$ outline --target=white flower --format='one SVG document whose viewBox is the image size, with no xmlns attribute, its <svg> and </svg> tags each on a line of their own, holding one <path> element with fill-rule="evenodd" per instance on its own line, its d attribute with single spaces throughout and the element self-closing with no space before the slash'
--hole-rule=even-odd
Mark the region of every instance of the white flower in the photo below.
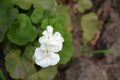
<svg viewBox="0 0 120 80">
<path fill-rule="evenodd" d="M 50 66 L 55 65 L 59 62 L 60 58 L 59 55 L 53 52 L 49 52 L 41 50 L 40 47 L 37 47 L 35 51 L 34 57 L 35 59 L 35 63 L 40 66 L 42 67 L 46 67 Z"/>
<path fill-rule="evenodd" d="M 63 38 L 59 32 L 55 32 L 53 35 L 53 30 L 52 26 L 47 26 L 47 31 L 46 29 L 43 33 L 43 36 L 39 38 L 39 42 L 41 45 L 41 49 L 44 50 L 47 48 L 48 51 L 59 52 L 61 49 L 62 51 L 62 47 L 63 45 L 62 44 L 64 40 L 63 39 Z"/>
<path fill-rule="evenodd" d="M 34 56 L 35 60 L 35 63 L 40 66 L 42 67 L 46 67 L 50 66 L 55 65 L 59 62 L 60 58 L 58 54 L 56 53 L 62 50 L 62 48 L 64 40 L 60 33 L 59 32 L 55 32 L 53 35 L 53 30 L 52 26 L 47 26 L 47 31 L 46 29 L 43 33 L 42 32 L 43 36 L 39 38 L 39 42 L 41 45 L 41 46 L 36 48 Z"/>
</svg>

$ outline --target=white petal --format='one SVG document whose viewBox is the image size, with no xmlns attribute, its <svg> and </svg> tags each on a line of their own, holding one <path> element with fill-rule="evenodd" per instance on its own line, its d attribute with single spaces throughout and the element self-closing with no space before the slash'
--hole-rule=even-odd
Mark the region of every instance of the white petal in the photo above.
<svg viewBox="0 0 120 80">
<path fill-rule="evenodd" d="M 63 45 L 63 43 L 59 43 L 59 49 L 61 52 Z"/>
<path fill-rule="evenodd" d="M 47 25 L 47 31 L 49 32 L 53 32 L 53 27 L 49 25 L 48 27 Z"/>
<path fill-rule="evenodd" d="M 42 67 L 48 67 L 50 64 L 50 59 L 47 57 L 42 60 L 35 60 L 36 64 Z"/>
<path fill-rule="evenodd" d="M 47 44 L 50 45 L 57 45 L 57 42 L 55 41 L 48 41 Z"/>
<path fill-rule="evenodd" d="M 45 44 L 41 44 L 40 49 L 44 51 L 47 49 Z"/>
<path fill-rule="evenodd" d="M 50 58 L 50 65 L 56 65 L 60 60 L 60 59 L 59 55 L 54 53 L 50 53 L 49 60 Z"/>
<path fill-rule="evenodd" d="M 47 45 L 46 48 L 48 51 L 49 52 L 59 52 L 61 49 L 61 47 L 58 47 L 61 45 Z"/>
<path fill-rule="evenodd" d="M 57 42 L 54 38 L 53 36 L 49 36 L 47 44 L 50 45 L 56 45 L 57 43 Z"/>
<path fill-rule="evenodd" d="M 59 32 L 55 32 L 54 35 L 53 35 L 55 40 L 58 41 L 64 42 L 64 40 L 60 33 Z"/>
<path fill-rule="evenodd" d="M 40 60 L 44 59 L 45 55 L 44 51 L 41 50 L 40 47 L 37 47 L 35 50 L 34 57 L 35 59 Z"/>
<path fill-rule="evenodd" d="M 55 52 L 58 52 L 62 50 L 62 43 L 58 43 L 58 44 L 55 48 Z"/>
<path fill-rule="evenodd" d="M 55 32 L 54 34 L 54 38 L 58 39 L 56 40 L 61 40 L 61 34 L 59 32 Z"/>
<path fill-rule="evenodd" d="M 53 30 L 52 26 L 47 26 L 48 35 L 52 35 L 53 31 Z"/>
<path fill-rule="evenodd" d="M 45 31 L 44 30 L 42 34 L 45 36 L 49 35 L 48 34 L 46 30 Z"/>
<path fill-rule="evenodd" d="M 39 38 L 39 42 L 40 44 L 47 43 L 47 37 L 45 36 L 43 36 Z"/>
<path fill-rule="evenodd" d="M 62 43 L 58 43 L 55 45 L 47 45 L 47 50 L 51 52 L 58 52 L 62 50 Z"/>
<path fill-rule="evenodd" d="M 58 37 L 56 36 L 60 36 L 62 35 L 58 32 L 56 32 L 55 31 L 54 36 Z"/>
</svg>

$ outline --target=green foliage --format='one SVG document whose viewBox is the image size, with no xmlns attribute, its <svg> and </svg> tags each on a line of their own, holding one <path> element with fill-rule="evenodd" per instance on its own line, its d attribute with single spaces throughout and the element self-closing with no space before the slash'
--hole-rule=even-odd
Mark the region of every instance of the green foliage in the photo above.
<svg viewBox="0 0 120 80">
<path fill-rule="evenodd" d="M 66 27 L 71 26 L 71 21 L 69 12 L 69 8 L 70 7 L 61 5 L 61 6 L 56 5 L 56 0 L 11 0 L 1 0 L 0 5 L 0 41 L 2 45 L 4 56 L 5 54 L 5 65 L 6 69 L 9 73 L 9 74 L 13 79 L 28 80 L 53 80 L 57 72 L 57 66 L 55 66 L 44 68 L 40 68 L 40 70 L 38 70 L 38 67 L 34 66 L 33 57 L 35 50 L 36 47 L 40 46 L 39 42 L 38 41 L 38 33 L 40 37 L 45 29 L 49 25 L 53 26 L 54 30 L 54 32 L 58 32 L 57 31 L 61 33 L 64 39 L 63 50 L 59 52 L 60 58 L 60 64 L 64 64 L 68 62 L 71 58 L 73 49 L 72 46 L 72 35 L 67 31 Z M 4 80 L 4 74 L 3 76 L 0 70 L 0 78 Z"/>
<path fill-rule="evenodd" d="M 41 27 L 44 31 L 46 29 L 47 25 L 51 25 L 49 23 L 49 19 L 47 18 L 43 20 L 42 20 L 41 24 L 42 23 Z"/>
<path fill-rule="evenodd" d="M 64 36 L 63 34 L 64 40 L 66 42 L 64 42 L 62 51 L 60 52 L 59 53 L 61 59 L 59 63 L 61 64 L 65 64 L 71 59 L 73 50 L 72 43 L 72 35 L 66 30 L 64 30 Z"/>
<path fill-rule="evenodd" d="M 88 9 L 92 8 L 93 5 L 92 4 L 91 0 L 78 0 L 77 4 L 78 6 L 78 10 L 81 12 L 83 12 Z"/>
<path fill-rule="evenodd" d="M 6 80 L 6 79 L 1 69 L 0 70 L 0 80 Z"/>
<path fill-rule="evenodd" d="M 18 6 L 23 9 L 27 10 L 31 7 L 32 3 L 34 0 L 10 0 L 12 3 Z"/>
<path fill-rule="evenodd" d="M 34 72 L 35 70 L 35 69 L 32 63 L 23 57 L 21 55 L 21 51 L 18 49 L 14 50 L 12 50 L 9 52 L 10 53 L 6 55 L 5 60 L 5 65 L 8 72 L 9 72 L 11 77 L 15 79 L 23 79 L 26 75 Z"/>
<path fill-rule="evenodd" d="M 48 25 L 54 26 L 53 27 L 55 32 L 56 31 L 57 31 L 61 33 L 61 34 L 65 33 L 63 31 L 63 25 L 61 24 L 60 23 L 56 18 L 49 19 L 47 18 L 42 21 L 42 25 L 41 26 L 43 30 L 45 30 L 47 26 Z"/>
<path fill-rule="evenodd" d="M 97 16 L 94 12 L 90 12 L 92 13 L 89 13 L 85 15 L 82 16 L 81 23 L 83 31 L 83 35 L 84 39 L 86 39 L 88 41 L 92 40 L 95 35 L 98 28 L 98 20 Z"/>
<path fill-rule="evenodd" d="M 23 58 L 24 56 L 27 60 L 28 59 L 32 61 L 33 55 L 34 55 L 34 51 L 36 47 L 35 47 L 31 45 L 27 45 L 23 54 Z"/>
<path fill-rule="evenodd" d="M 51 9 L 55 6 L 56 2 L 56 0 L 34 0 L 33 4 L 34 8 L 43 7 L 45 9 Z"/>
<path fill-rule="evenodd" d="M 44 18 L 58 18 L 56 17 L 57 15 L 57 14 L 53 12 L 48 9 L 46 9 L 44 14 Z"/>
<path fill-rule="evenodd" d="M 42 19 L 44 15 L 45 10 L 42 8 L 36 8 L 35 10 L 34 8 L 32 15 L 31 14 L 31 19 L 33 23 L 37 23 L 41 22 Z"/>
<path fill-rule="evenodd" d="M 71 25 L 71 17 L 70 13 L 69 8 L 70 7 L 62 5 L 58 5 L 53 8 L 53 12 L 55 12 L 59 14 L 65 16 L 63 17 L 58 17 L 61 18 L 63 22 L 66 22 L 66 26 L 65 24 L 66 27 L 71 27 L 72 23 Z M 65 17 L 67 18 L 64 18 Z"/>
<path fill-rule="evenodd" d="M 27 10 L 31 9 L 30 8 L 32 4 L 34 8 L 42 7 L 46 9 L 51 9 L 55 6 L 56 0 L 49 0 L 51 1 L 45 0 L 10 0 L 12 3 L 20 7 L 22 9 Z"/>
<path fill-rule="evenodd" d="M 18 10 L 13 8 L 13 6 L 10 2 L 9 0 L 1 0 L 0 3 L 0 42 L 3 40 L 6 32 L 11 23 L 13 22 L 16 17 L 18 13 Z"/>
<path fill-rule="evenodd" d="M 104 53 L 108 53 L 113 54 L 115 52 L 111 50 L 80 50 L 81 53 L 90 53 L 95 54 Z"/>
<path fill-rule="evenodd" d="M 43 68 L 39 71 L 25 78 L 24 80 L 53 80 L 53 79 L 57 73 L 57 67 L 55 66 L 53 67 L 51 67 Z"/>
<path fill-rule="evenodd" d="M 57 72 L 57 67 L 55 65 L 54 67 L 50 67 L 41 69 L 41 71 L 39 73 L 39 79 L 42 80 L 53 80 L 53 79 L 55 76 Z M 49 74 L 49 72 L 50 72 L 50 73 Z"/>
<path fill-rule="evenodd" d="M 35 39 L 37 35 L 37 32 L 35 26 L 32 25 L 30 20 L 28 16 L 24 14 L 19 14 L 16 21 L 10 26 L 9 30 L 7 36 L 8 34 L 8 39 L 13 43 L 15 43 L 19 45 L 24 45 L 29 42 L 33 42 Z"/>
<path fill-rule="evenodd" d="M 70 62 L 70 60 L 72 56 L 73 46 L 72 48 L 71 44 L 64 43 L 64 45 L 62 51 L 60 52 L 59 53 L 61 59 L 59 63 L 62 64 L 66 64 L 69 60 Z"/>
</svg>

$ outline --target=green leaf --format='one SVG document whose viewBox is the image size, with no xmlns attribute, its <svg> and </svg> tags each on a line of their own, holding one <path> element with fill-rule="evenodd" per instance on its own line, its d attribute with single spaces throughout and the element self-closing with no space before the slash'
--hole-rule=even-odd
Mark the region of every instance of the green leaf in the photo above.
<svg viewBox="0 0 120 80">
<path fill-rule="evenodd" d="M 57 18 L 50 18 L 52 19 L 48 19 L 48 24 L 49 24 L 53 26 L 57 23 L 58 23 L 58 22 Z"/>
<path fill-rule="evenodd" d="M 45 10 L 42 8 L 35 8 L 33 11 L 32 16 L 31 14 L 31 19 L 33 23 L 37 23 L 41 22 L 42 19 L 44 15 Z"/>
<path fill-rule="evenodd" d="M 110 50 L 80 50 L 80 53 L 89 53 L 94 54 L 98 54 L 103 53 L 101 54 L 106 53 L 114 54 L 114 51 Z"/>
<path fill-rule="evenodd" d="M 57 31 L 61 33 L 63 36 L 64 33 L 62 24 L 58 23 L 57 23 L 54 25 L 53 26 L 55 33 Z"/>
<path fill-rule="evenodd" d="M 39 79 L 42 80 L 53 80 L 53 79 L 55 76 L 57 72 L 57 67 L 55 66 L 53 67 L 49 67 L 41 69 L 39 73 Z"/>
<path fill-rule="evenodd" d="M 32 25 L 30 20 L 28 16 L 24 14 L 19 14 L 19 17 L 18 15 L 17 19 L 10 27 L 7 35 L 9 40 L 13 43 L 15 43 L 19 45 L 24 45 L 29 42 L 33 42 L 37 36 L 37 32 L 35 26 Z"/>
<path fill-rule="evenodd" d="M 31 7 L 32 3 L 34 0 L 10 0 L 12 3 L 18 6 L 22 9 L 27 10 Z"/>
<path fill-rule="evenodd" d="M 36 47 L 32 46 L 33 45 L 28 45 L 25 49 L 24 54 L 23 52 L 23 56 L 27 59 L 31 60 L 31 62 L 34 54 L 34 52 Z"/>
<path fill-rule="evenodd" d="M 42 7 L 46 9 L 52 9 L 53 7 L 54 5 L 55 7 L 56 0 L 11 0 L 12 3 L 20 7 L 22 9 L 27 10 L 31 9 L 30 8 L 32 4 L 34 8 Z"/>
<path fill-rule="evenodd" d="M 6 80 L 6 79 L 1 69 L 0 70 L 0 80 Z"/>
<path fill-rule="evenodd" d="M 70 43 L 71 45 L 72 41 L 72 35 L 68 30 L 64 28 L 64 35 L 63 36 L 66 43 Z"/>
<path fill-rule="evenodd" d="M 56 15 L 56 17 L 58 20 L 60 24 L 61 22 L 62 26 L 66 26 L 67 28 L 67 22 L 66 24 L 67 21 L 65 16 L 63 15 Z"/>
<path fill-rule="evenodd" d="M 49 19 L 47 18 L 43 20 L 42 23 L 41 28 L 42 26 L 43 31 L 48 27 L 46 26 L 51 25 L 54 29 L 55 33 L 57 31 L 61 33 L 63 36 L 64 31 L 63 33 L 63 28 L 62 24 L 60 24 L 56 18 Z"/>
<path fill-rule="evenodd" d="M 63 48 L 61 52 L 59 52 L 60 58 L 60 62 L 58 63 L 62 64 L 65 64 L 71 59 L 72 55 L 72 53 L 73 49 L 72 44 L 70 44 L 64 43 L 63 46 Z"/>
<path fill-rule="evenodd" d="M 69 10 L 69 6 L 57 5 L 59 6 L 55 6 L 53 9 L 53 12 L 60 14 L 58 15 L 64 15 L 61 17 L 62 19 L 61 18 L 62 23 L 66 22 L 65 26 L 67 27 L 71 27 L 72 26 L 71 21 L 71 16 Z M 60 20 L 60 17 L 58 17 L 59 18 Z"/>
<path fill-rule="evenodd" d="M 35 69 L 32 63 L 24 58 L 25 57 L 21 57 L 21 53 L 19 49 L 15 49 L 17 50 L 12 50 L 9 52 L 10 53 L 6 55 L 5 60 L 5 65 L 7 70 L 12 78 L 17 79 L 23 79 L 27 74 L 31 74 L 36 71 L 35 70 Z"/>
<path fill-rule="evenodd" d="M 62 64 L 65 64 L 71 59 L 73 50 L 72 43 L 72 35 L 70 34 L 71 33 L 66 30 L 64 30 L 64 36 L 63 34 L 64 40 L 63 48 L 61 52 L 59 52 L 60 58 L 60 62 L 58 63 Z"/>
<path fill-rule="evenodd" d="M 34 8 L 42 7 L 46 9 L 51 9 L 55 6 L 56 2 L 56 0 L 34 0 L 33 4 Z"/>
<path fill-rule="evenodd" d="M 10 2 L 9 0 L 1 0 L 0 3 L 0 43 L 4 38 L 4 36 L 7 30 L 10 25 L 15 19 L 18 13 L 18 10 L 13 8 L 13 6 Z"/>
<path fill-rule="evenodd" d="M 83 16 L 82 15 L 81 23 L 83 31 L 83 35 L 84 39 L 86 39 L 88 41 L 92 40 L 95 35 L 98 28 L 98 20 L 97 16 L 94 12 L 90 12 L 92 13 L 87 14 Z"/>
<path fill-rule="evenodd" d="M 46 28 L 49 24 L 48 18 L 46 18 L 42 20 L 42 21 L 41 27 L 44 31 Z"/>
<path fill-rule="evenodd" d="M 55 18 L 56 18 L 56 15 L 58 15 L 50 10 L 46 10 L 45 12 L 45 16 L 44 14 L 45 18 L 50 18 L 48 19 Z"/>
<path fill-rule="evenodd" d="M 55 13 L 48 10 L 46 10 L 44 14 L 44 18 L 41 23 L 42 25 L 41 26 L 43 30 L 45 30 L 48 24 L 49 25 L 54 26 L 52 27 L 56 30 L 54 31 L 58 31 L 62 33 L 63 35 L 63 26 L 65 25 L 65 21 L 63 20 L 67 19 L 62 15 L 56 14 Z"/>
<path fill-rule="evenodd" d="M 81 12 L 83 12 L 88 9 L 92 8 L 93 5 L 92 4 L 91 0 L 78 0 L 77 4 L 78 6 L 78 10 Z"/>
<path fill-rule="evenodd" d="M 32 75 L 31 75 L 24 79 L 25 80 L 53 80 L 55 76 L 57 73 L 57 67 L 55 66 L 52 67 L 42 68 L 39 72 L 35 73 Z"/>
</svg>

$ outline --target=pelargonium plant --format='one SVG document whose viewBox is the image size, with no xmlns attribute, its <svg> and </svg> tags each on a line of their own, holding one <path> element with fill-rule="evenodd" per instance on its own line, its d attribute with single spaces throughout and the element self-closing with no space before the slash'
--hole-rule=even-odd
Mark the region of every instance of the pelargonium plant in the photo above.
<svg viewBox="0 0 120 80">
<path fill-rule="evenodd" d="M 27 0 L 29 1 L 23 0 L 1 0 L 0 3 L 0 47 L 5 57 L 5 67 L 7 71 L 9 76 L 14 80 L 52 80 L 56 74 L 57 72 L 57 66 L 60 64 L 65 64 L 71 59 L 73 47 L 72 49 L 72 38 L 71 33 L 67 30 L 66 21 L 67 20 L 65 16 L 56 12 L 54 8 L 58 6 L 53 4 L 56 3 L 56 0 Z M 48 73 L 51 72 L 51 74 Z"/>
</svg>

